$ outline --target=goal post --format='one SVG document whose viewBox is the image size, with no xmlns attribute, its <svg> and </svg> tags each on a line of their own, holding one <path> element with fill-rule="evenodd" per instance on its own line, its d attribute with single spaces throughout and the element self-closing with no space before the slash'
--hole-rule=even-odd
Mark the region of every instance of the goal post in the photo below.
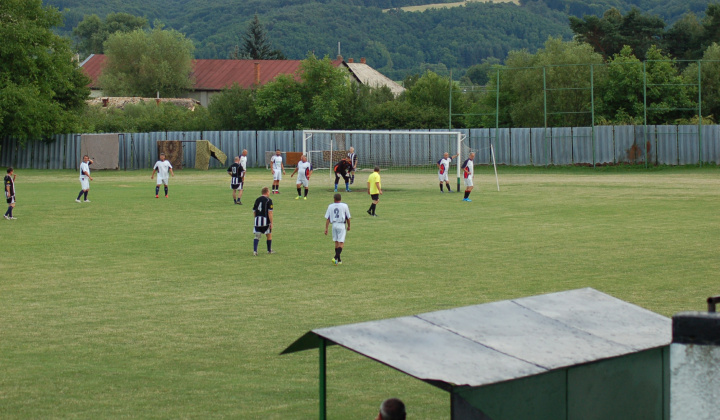
<svg viewBox="0 0 720 420">
<path fill-rule="evenodd" d="M 352 146 L 358 157 L 358 171 L 371 171 L 374 166 L 397 173 L 435 173 L 437 169 L 437 162 L 446 152 L 452 155 L 458 155 L 455 160 L 457 185 L 459 191 L 461 174 L 460 162 L 468 156 L 470 149 L 466 143 L 466 134 L 456 131 L 407 131 L 343 130 L 303 130 L 302 151 L 316 170 L 328 169 L 333 179 L 333 166 L 348 154 Z"/>
</svg>

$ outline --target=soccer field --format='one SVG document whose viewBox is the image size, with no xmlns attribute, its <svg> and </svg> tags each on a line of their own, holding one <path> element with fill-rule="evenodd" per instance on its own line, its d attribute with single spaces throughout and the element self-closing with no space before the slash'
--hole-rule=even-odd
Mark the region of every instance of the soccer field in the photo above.
<svg viewBox="0 0 720 420">
<path fill-rule="evenodd" d="M 280 352 L 310 329 L 414 314 L 589 286 L 666 316 L 688 310 L 705 310 L 704 298 L 718 294 L 720 234 L 720 168 L 629 169 L 625 168 L 499 168 L 501 192 L 497 192 L 492 168 L 476 167 L 476 184 L 471 203 L 462 202 L 462 193 L 440 194 L 435 173 L 394 174 L 382 172 L 384 191 L 374 219 L 365 214 L 371 200 L 364 190 L 368 172 L 358 174 L 354 192 L 342 194 L 353 215 L 341 266 L 332 265 L 333 242 L 324 235 L 324 213 L 333 196 L 330 174 L 314 173 L 308 200 L 295 200 L 295 178 L 284 176 L 279 195 L 271 195 L 275 205 L 274 255 L 252 256 L 252 204 L 263 186 L 271 186 L 270 171 L 249 170 L 242 206 L 234 205 L 226 171 L 181 170 L 170 181 L 170 198 L 155 199 L 151 171 L 125 172 L 94 171 L 88 203 L 74 202 L 80 187 L 75 171 L 16 170 L 17 220 L 0 220 L 3 251 L 0 266 L 0 418 L 235 418 L 304 419 L 318 417 L 318 355 L 316 350 L 281 356 Z M 373 419 L 382 400 L 393 395 L 406 402 L 410 419 L 449 419 L 449 394 L 335 345 L 328 349 L 328 416 L 332 419 Z"/>
</svg>

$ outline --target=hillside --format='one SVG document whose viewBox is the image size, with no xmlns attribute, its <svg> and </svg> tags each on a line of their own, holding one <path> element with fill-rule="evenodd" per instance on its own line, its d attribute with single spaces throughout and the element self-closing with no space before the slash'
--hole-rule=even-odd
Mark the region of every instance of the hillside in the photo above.
<svg viewBox="0 0 720 420">
<path fill-rule="evenodd" d="M 167 27 L 181 31 L 196 44 L 196 58 L 226 58 L 245 30 L 250 19 L 257 13 L 275 46 L 291 59 L 303 59 L 310 50 L 317 55 L 335 57 L 340 43 L 342 55 L 346 58 L 366 57 L 370 64 L 397 81 L 409 74 L 421 72 L 428 68 L 442 74 L 452 69 L 455 79 L 471 66 L 489 57 L 504 59 L 508 51 L 525 48 L 533 52 L 550 36 L 569 39 L 572 35 L 568 25 L 568 14 L 601 13 L 613 6 L 625 11 L 634 6 L 647 10 L 662 10 L 666 23 L 689 11 L 703 12 L 709 0 L 670 0 L 660 9 L 655 0 L 596 0 L 591 3 L 578 0 L 519 1 L 519 5 L 511 3 L 469 2 L 464 6 L 411 12 L 397 9 L 401 7 L 443 2 L 439 0 L 260 0 L 241 2 L 234 0 L 208 0 L 201 2 L 186 0 L 43 0 L 63 11 L 66 19 L 62 32 L 67 35 L 85 15 L 94 13 L 102 17 L 111 12 L 124 12 L 147 17 L 149 21 L 159 20 Z M 674 9 L 677 13 L 666 17 Z"/>
</svg>

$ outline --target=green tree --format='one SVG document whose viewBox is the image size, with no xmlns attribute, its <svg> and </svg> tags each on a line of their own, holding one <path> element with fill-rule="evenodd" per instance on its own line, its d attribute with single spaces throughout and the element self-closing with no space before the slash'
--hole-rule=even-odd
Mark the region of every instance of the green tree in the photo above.
<svg viewBox="0 0 720 420">
<path fill-rule="evenodd" d="M 76 46 L 77 50 L 81 55 L 100 54 L 104 53 L 104 44 L 110 35 L 119 32 L 131 32 L 138 29 L 145 29 L 149 28 L 148 22 L 146 18 L 134 16 L 126 13 L 111 13 L 103 20 L 95 14 L 89 15 L 84 17 L 77 27 L 73 29 L 73 34 L 76 40 Z"/>
<path fill-rule="evenodd" d="M 230 58 L 235 59 L 272 60 L 284 60 L 285 57 L 281 51 L 277 49 L 273 49 L 272 44 L 263 25 L 260 23 L 258 15 L 255 14 L 246 31 L 242 36 L 241 46 L 236 46 L 234 50 L 230 53 Z"/>
<path fill-rule="evenodd" d="M 79 112 L 85 107 L 84 101 L 89 95 L 88 80 L 73 60 L 68 40 L 53 34 L 52 28 L 62 23 L 61 15 L 55 8 L 43 6 L 41 0 L 3 0 L 0 4 L 0 66 L 0 133 L 16 137 L 22 140 L 44 138 L 54 134 L 72 132 L 77 125 Z"/>
<path fill-rule="evenodd" d="M 673 57 L 682 60 L 694 60 L 699 59 L 702 55 L 702 45 L 705 30 L 699 19 L 692 13 L 684 14 L 681 19 L 675 22 L 666 32 L 663 39 L 663 49 Z"/>
<path fill-rule="evenodd" d="M 418 109 L 429 107 L 445 114 L 445 123 L 434 128 L 447 127 L 448 112 L 448 108 L 450 104 L 450 89 L 453 90 L 452 114 L 461 114 L 465 112 L 465 104 L 459 87 L 448 78 L 444 78 L 428 70 L 405 94 L 405 100 Z M 452 119 L 458 124 L 462 124 L 462 118 Z"/>
<path fill-rule="evenodd" d="M 213 96 L 208 106 L 208 110 L 214 127 L 221 130 L 253 130 L 260 129 L 261 125 L 255 107 L 255 91 L 251 89 L 244 89 L 235 83 L 234 85 Z"/>
<path fill-rule="evenodd" d="M 100 84 L 105 94 L 113 96 L 135 96 L 154 97 L 158 91 L 162 97 L 175 97 L 185 95 L 194 85 L 191 77 L 193 44 L 180 33 L 174 30 L 166 30 L 156 26 L 152 31 L 136 30 L 128 33 L 116 32 L 109 37 L 105 44 L 107 64 L 100 78 Z"/>
<path fill-rule="evenodd" d="M 280 75 L 274 80 L 266 84 L 257 90 L 255 104 L 255 110 L 261 122 L 261 129 L 284 130 L 292 130 L 305 128 L 302 123 L 305 110 L 305 106 L 299 83 L 292 75 Z"/>
<path fill-rule="evenodd" d="M 465 76 L 475 85 L 483 86 L 487 84 L 490 77 L 495 75 L 495 66 L 500 65 L 500 60 L 494 57 L 483 59 L 481 63 L 471 66 L 467 71 Z"/>
<path fill-rule="evenodd" d="M 716 121 L 720 116 L 720 45 L 717 43 L 713 43 L 705 50 L 700 63 L 693 63 L 688 66 L 683 73 L 683 77 L 687 84 L 696 84 L 698 81 L 698 72 L 700 76 L 702 85 L 702 113 L 704 118 L 709 117 Z M 690 94 L 697 96 L 697 90 L 693 89 Z"/>
</svg>

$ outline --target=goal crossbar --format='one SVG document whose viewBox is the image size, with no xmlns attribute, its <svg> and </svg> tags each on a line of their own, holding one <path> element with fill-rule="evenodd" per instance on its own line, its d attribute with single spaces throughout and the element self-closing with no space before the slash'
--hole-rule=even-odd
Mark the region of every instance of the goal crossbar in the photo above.
<svg viewBox="0 0 720 420">
<path fill-rule="evenodd" d="M 332 136 L 345 135 L 394 136 L 440 136 L 455 140 L 456 152 L 458 156 L 458 162 L 461 162 L 463 157 L 462 149 L 462 143 L 466 140 L 466 135 L 461 132 L 453 131 L 393 131 L 371 130 L 303 130 L 303 139 L 302 150 L 310 159 L 309 152 L 317 153 L 322 151 L 313 146 L 313 150 L 309 150 L 309 144 L 315 135 L 334 135 Z M 333 152 L 340 150 L 331 137 L 322 147 L 323 151 L 330 151 L 330 161 L 334 157 Z M 459 190 L 461 175 L 461 170 L 460 165 L 457 165 L 457 184 Z"/>
</svg>

